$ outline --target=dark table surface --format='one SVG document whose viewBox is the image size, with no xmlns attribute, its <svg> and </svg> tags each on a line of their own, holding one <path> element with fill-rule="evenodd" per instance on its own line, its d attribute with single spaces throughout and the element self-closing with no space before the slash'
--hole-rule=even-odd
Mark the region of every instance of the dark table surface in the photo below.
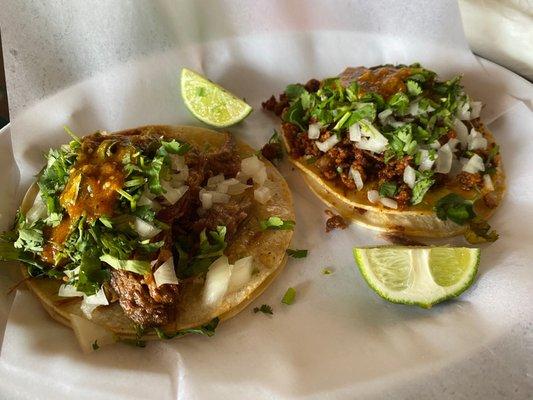
<svg viewBox="0 0 533 400">
<path fill-rule="evenodd" d="M 1 35 L 0 37 L 0 128 L 7 124 L 9 121 L 9 117 L 7 97 L 4 68 L 2 51 L 1 42 Z"/>
</svg>

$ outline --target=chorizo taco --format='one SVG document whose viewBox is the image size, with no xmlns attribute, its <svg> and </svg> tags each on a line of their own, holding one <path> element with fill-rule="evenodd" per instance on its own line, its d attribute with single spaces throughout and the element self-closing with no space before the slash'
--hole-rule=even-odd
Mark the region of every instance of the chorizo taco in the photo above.
<svg viewBox="0 0 533 400">
<path fill-rule="evenodd" d="M 473 101 L 465 92 L 459 76 L 446 81 L 439 80 L 434 72 L 415 64 L 409 65 L 348 68 L 338 76 L 320 81 L 313 79 L 304 84 L 290 84 L 278 98 L 272 96 L 262 107 L 273 112 L 282 119 L 282 137 L 291 161 L 302 171 L 309 186 L 323 201 L 356 222 L 376 230 L 428 237 L 447 237 L 466 232 L 470 241 L 494 240 L 496 236 L 486 222 L 501 202 L 505 189 L 505 181 L 499 147 L 480 119 L 481 102 Z"/>
<path fill-rule="evenodd" d="M 95 332 L 108 332 L 117 340 L 137 340 L 141 330 L 143 339 L 168 338 L 190 332 L 211 334 L 219 321 L 233 316 L 259 295 L 280 272 L 286 261 L 286 252 L 293 234 L 294 216 L 291 194 L 285 181 L 274 166 L 248 146 L 229 135 L 195 127 L 147 126 L 115 133 L 97 132 L 50 151 L 47 156 L 47 164 L 27 194 L 18 212 L 15 229 L 3 234 L 0 244 L 0 259 L 22 261 L 27 284 L 53 318 L 74 329 L 86 348 L 89 336 L 80 331 L 89 324 Z"/>
</svg>

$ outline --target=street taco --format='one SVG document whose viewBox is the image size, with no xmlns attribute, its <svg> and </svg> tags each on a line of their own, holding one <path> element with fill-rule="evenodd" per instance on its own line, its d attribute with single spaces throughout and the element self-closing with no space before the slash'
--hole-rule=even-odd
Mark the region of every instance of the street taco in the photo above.
<svg viewBox="0 0 533 400">
<path fill-rule="evenodd" d="M 291 195 L 286 183 L 276 168 L 247 145 L 229 135 L 195 127 L 147 126 L 115 133 L 98 132 L 48 152 L 46 166 L 28 192 L 18 212 L 15 229 L 2 235 L 0 243 L 0 259 L 23 261 L 22 269 L 28 285 L 52 317 L 78 331 L 80 321 L 90 321 L 120 340 L 127 340 L 146 339 L 166 338 L 189 332 L 211 333 L 219 321 L 233 316 L 259 295 L 280 272 L 286 261 L 286 251 L 291 240 L 294 215 Z"/>
<path fill-rule="evenodd" d="M 441 82 L 433 72 L 416 64 L 410 65 L 348 68 L 337 77 L 321 80 L 312 79 L 305 84 L 290 84 L 278 98 L 272 96 L 262 107 L 273 112 L 282 119 L 281 135 L 291 161 L 304 173 L 305 179 L 316 195 L 343 215 L 370 228 L 388 232 L 398 232 L 414 236 L 445 237 L 467 232 L 469 241 L 495 240 L 496 236 L 486 222 L 500 204 L 505 190 L 505 181 L 499 147 L 480 119 L 481 103 L 473 100 L 465 93 L 459 77 Z"/>
</svg>

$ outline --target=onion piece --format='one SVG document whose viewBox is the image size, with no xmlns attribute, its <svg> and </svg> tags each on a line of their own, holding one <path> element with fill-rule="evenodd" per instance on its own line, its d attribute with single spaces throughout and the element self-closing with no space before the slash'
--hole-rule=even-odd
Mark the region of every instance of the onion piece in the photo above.
<svg viewBox="0 0 533 400">
<path fill-rule="evenodd" d="M 202 208 L 205 209 L 209 209 L 212 207 L 213 203 L 213 197 L 212 192 L 205 191 L 203 188 L 201 191 L 200 189 L 199 197 L 202 204 Z"/>
<path fill-rule="evenodd" d="M 469 110 L 470 109 L 470 105 L 468 101 L 466 101 L 460 105 L 457 109 L 456 113 L 456 117 L 461 120 L 470 120 L 471 118 L 471 114 Z"/>
<path fill-rule="evenodd" d="M 378 202 L 379 202 L 380 198 L 379 192 L 376 190 L 371 190 L 367 192 L 367 197 L 370 202 L 374 204 Z"/>
<path fill-rule="evenodd" d="M 257 156 L 253 155 L 253 156 L 241 160 L 241 172 L 249 177 L 251 177 L 257 173 L 264 165 L 259 159 Z"/>
<path fill-rule="evenodd" d="M 440 173 L 448 174 L 451 170 L 453 158 L 453 153 L 450 147 L 449 143 L 444 144 L 438 151 L 438 156 L 436 161 L 436 165 L 435 172 Z"/>
<path fill-rule="evenodd" d="M 484 188 L 489 192 L 491 192 L 495 190 L 491 176 L 489 174 L 485 174 L 484 176 L 483 174 Z"/>
<path fill-rule="evenodd" d="M 178 284 L 179 282 L 176 276 L 174 262 L 172 257 L 171 257 L 158 267 L 158 269 L 153 273 L 157 288 L 158 287 L 165 284 Z"/>
<path fill-rule="evenodd" d="M 173 188 L 168 182 L 162 181 L 161 184 L 162 187 L 165 191 L 162 195 L 169 203 L 173 205 L 174 204 L 186 193 L 189 187 L 186 185 L 184 185 L 178 188 Z"/>
<path fill-rule="evenodd" d="M 420 163 L 419 170 L 422 171 L 427 171 L 431 169 L 436 159 L 439 156 L 435 156 L 437 157 L 433 159 L 432 160 L 429 154 L 429 151 L 424 149 L 420 149 L 419 151 L 420 155 Z"/>
<path fill-rule="evenodd" d="M 101 305 L 108 305 L 109 303 L 106 296 L 102 286 L 96 294 L 89 296 L 85 296 L 80 306 L 81 311 L 84 313 L 87 318 L 92 319 L 92 313 L 95 309 Z"/>
<path fill-rule="evenodd" d="M 223 173 L 219 174 L 209 178 L 207 182 L 206 187 L 210 189 L 215 189 L 219 184 L 225 180 L 225 178 L 223 174 L 221 174 Z"/>
<path fill-rule="evenodd" d="M 328 151 L 332 148 L 338 143 L 340 142 L 340 139 L 336 136 L 338 135 L 334 134 L 331 136 L 323 142 L 315 141 L 315 143 L 319 150 L 323 152 L 327 152 Z"/>
<path fill-rule="evenodd" d="M 360 142 L 356 143 L 356 147 L 364 150 L 368 150 L 377 153 L 382 153 L 386 148 L 388 144 L 388 140 L 369 122 L 365 120 L 361 120 L 363 121 L 359 121 L 362 137 L 363 136 Z"/>
<path fill-rule="evenodd" d="M 227 257 L 223 255 L 212 263 L 206 275 L 203 296 L 203 300 L 206 305 L 213 306 L 219 303 L 222 299 L 227 291 L 231 275 L 232 269 Z"/>
<path fill-rule="evenodd" d="M 355 183 L 357 190 L 361 190 L 362 189 L 364 185 L 360 171 L 355 168 L 352 166 L 351 166 L 349 171 L 349 175 L 351 176 Z"/>
<path fill-rule="evenodd" d="M 111 344 L 115 342 L 115 337 L 112 332 L 97 324 L 84 318 L 74 314 L 70 314 L 69 318 L 76 337 L 81 348 L 84 353 L 90 353 L 103 346 Z"/>
<path fill-rule="evenodd" d="M 349 127 L 349 137 L 351 141 L 356 142 L 360 141 L 362 136 L 360 128 L 358 123 L 355 123 Z"/>
<path fill-rule="evenodd" d="M 185 181 L 189 175 L 189 168 L 185 162 L 185 158 L 186 157 L 174 154 L 170 154 L 171 166 L 172 170 L 177 171 L 177 173 L 173 175 L 172 179 L 175 180 Z"/>
<path fill-rule="evenodd" d="M 243 193 L 247 188 L 251 187 L 251 186 L 244 184 L 238 181 L 238 183 L 231 185 L 228 188 L 228 192 L 226 192 L 230 195 L 238 195 Z"/>
<path fill-rule="evenodd" d="M 30 225 L 41 219 L 46 218 L 47 214 L 47 207 L 42 198 L 40 190 L 36 196 L 33 204 L 26 214 L 26 220 Z"/>
<path fill-rule="evenodd" d="M 455 153 L 456 147 L 459 143 L 459 140 L 456 138 L 450 138 L 448 142 L 445 144 L 448 144 L 449 147 L 453 154 L 454 151 Z"/>
<path fill-rule="evenodd" d="M 230 293 L 240 289 L 247 283 L 249 282 L 252 276 L 253 262 L 252 256 L 248 256 L 240 259 L 235 262 L 233 266 L 229 283 L 228 288 L 228 293 Z"/>
<path fill-rule="evenodd" d="M 380 200 L 381 203 L 386 207 L 393 209 L 397 209 L 398 207 L 398 205 L 396 201 L 390 198 L 385 197 L 381 197 Z"/>
<path fill-rule="evenodd" d="M 482 107 L 482 102 L 478 101 L 471 101 L 470 104 L 470 110 L 471 108 L 470 114 L 470 118 L 473 119 L 479 118 Z"/>
<path fill-rule="evenodd" d="M 430 148 L 432 148 L 438 150 L 441 146 L 440 142 L 437 140 L 435 140 L 435 141 L 429 144 Z"/>
<path fill-rule="evenodd" d="M 389 108 L 387 108 L 378 114 L 378 117 L 382 125 L 387 125 L 387 121 L 389 117 L 393 114 L 393 110 Z"/>
<path fill-rule="evenodd" d="M 408 114 L 412 115 L 413 116 L 417 116 L 417 115 L 425 113 L 425 111 L 424 111 L 419 108 L 419 104 L 418 101 L 414 101 L 409 104 Z"/>
<path fill-rule="evenodd" d="M 267 187 L 265 185 L 254 190 L 254 199 L 260 203 L 262 204 L 266 204 L 272 197 L 272 195 L 271 190 Z"/>
<path fill-rule="evenodd" d="M 228 203 L 230 199 L 230 196 L 227 194 L 217 192 L 213 191 L 212 194 L 212 199 L 213 203 Z"/>
<path fill-rule="evenodd" d="M 78 291 L 76 287 L 70 284 L 61 284 L 58 291 L 58 296 L 63 297 L 83 297 L 86 295 L 82 292 Z"/>
<path fill-rule="evenodd" d="M 137 203 L 138 206 L 147 206 L 151 209 L 157 211 L 162 207 L 156 201 L 149 198 L 143 193 L 140 197 Z"/>
<path fill-rule="evenodd" d="M 468 141 L 468 149 L 471 150 L 482 149 L 482 150 L 486 149 L 487 145 L 488 144 L 487 139 L 484 138 L 482 134 L 473 128 L 472 127 Z"/>
<path fill-rule="evenodd" d="M 416 179 L 416 174 L 415 169 L 408 165 L 404 170 L 403 179 L 406 184 L 412 189 L 414 187 Z"/>
<path fill-rule="evenodd" d="M 314 140 L 314 139 L 318 139 L 320 135 L 320 125 L 317 123 L 313 123 L 315 124 L 310 124 L 308 130 L 308 138 Z"/>
<path fill-rule="evenodd" d="M 459 119 L 457 117 L 454 121 L 454 129 L 457 135 L 457 138 L 465 148 L 468 142 L 468 130 L 464 123 Z"/>
<path fill-rule="evenodd" d="M 474 154 L 463 167 L 462 170 L 469 173 L 475 174 L 481 171 L 484 171 L 485 169 L 484 163 L 482 158 L 478 155 Z"/>
<path fill-rule="evenodd" d="M 266 168 L 263 163 L 261 167 L 254 175 L 253 173 L 252 177 L 253 181 L 258 185 L 261 186 L 266 182 L 267 178 L 267 173 Z"/>
<path fill-rule="evenodd" d="M 141 239 L 150 239 L 154 237 L 162 231 L 155 226 L 137 217 L 134 217 L 134 225 L 133 227 Z"/>
</svg>

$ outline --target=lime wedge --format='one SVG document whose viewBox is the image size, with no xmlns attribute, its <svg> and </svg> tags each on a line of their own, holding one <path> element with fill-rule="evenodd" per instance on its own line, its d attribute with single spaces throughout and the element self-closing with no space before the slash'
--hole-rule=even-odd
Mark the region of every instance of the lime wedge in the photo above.
<svg viewBox="0 0 533 400">
<path fill-rule="evenodd" d="M 216 127 L 227 127 L 235 124 L 243 120 L 252 110 L 251 106 L 225 89 L 193 71 L 183 67 L 181 74 L 181 93 L 185 104 L 191 113 L 199 120 L 209 125 Z"/>
<path fill-rule="evenodd" d="M 403 304 L 412 304 L 426 308 L 443 301 L 458 296 L 472 284 L 477 272 L 480 253 L 480 249 L 443 247 L 429 247 L 423 248 L 411 247 L 384 246 L 371 248 L 354 248 L 354 255 L 356 262 L 363 277 L 367 283 L 378 295 L 391 302 Z"/>
</svg>

